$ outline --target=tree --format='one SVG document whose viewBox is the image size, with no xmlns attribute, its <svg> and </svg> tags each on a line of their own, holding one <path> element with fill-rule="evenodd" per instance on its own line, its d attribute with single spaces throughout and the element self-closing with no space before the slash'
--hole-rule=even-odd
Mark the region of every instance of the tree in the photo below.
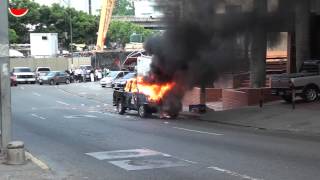
<svg viewBox="0 0 320 180">
<path fill-rule="evenodd" d="M 19 18 L 9 15 L 9 28 L 15 31 L 17 36 L 16 41 L 12 38 L 10 42 L 12 43 L 16 42 L 21 43 L 29 43 L 29 32 L 44 33 L 58 33 L 59 41 L 64 48 L 68 48 L 70 43 L 70 14 L 73 27 L 73 38 L 75 43 L 94 44 L 96 40 L 96 33 L 98 30 L 98 17 L 90 15 L 84 12 L 75 10 L 74 8 L 66 8 L 58 4 L 54 4 L 50 7 L 46 6 L 41 6 L 33 1 L 27 0 L 13 0 L 12 2 L 18 4 L 18 7 L 28 7 L 29 11 L 27 15 Z M 65 32 L 67 32 L 67 37 L 65 36 Z"/>
<path fill-rule="evenodd" d="M 115 6 L 113 13 L 113 15 L 122 16 L 133 16 L 134 14 L 134 6 L 132 2 L 128 0 L 117 0 Z"/>
<path fill-rule="evenodd" d="M 107 39 L 112 42 L 117 42 L 123 45 L 124 45 L 129 42 L 130 38 L 130 36 L 134 33 L 140 34 L 142 35 L 144 40 L 151 36 L 153 33 L 153 31 L 145 29 L 141 26 L 128 22 L 116 21 L 112 21 L 110 25 L 109 30 L 107 34 Z"/>
<path fill-rule="evenodd" d="M 9 29 L 9 39 L 11 43 L 16 43 L 19 37 L 14 29 Z"/>
</svg>

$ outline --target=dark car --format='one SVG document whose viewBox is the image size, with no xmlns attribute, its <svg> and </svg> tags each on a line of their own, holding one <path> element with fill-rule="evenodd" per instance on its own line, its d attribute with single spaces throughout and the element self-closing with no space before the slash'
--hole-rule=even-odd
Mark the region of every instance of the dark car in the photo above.
<svg viewBox="0 0 320 180">
<path fill-rule="evenodd" d="M 39 79 L 39 83 L 40 85 L 44 84 L 57 85 L 61 83 L 71 84 L 70 83 L 70 78 L 69 74 L 66 73 L 61 71 L 52 71 L 50 72 L 46 75 L 45 76 L 41 76 Z"/>
<path fill-rule="evenodd" d="M 127 82 L 127 80 L 134 78 L 138 77 L 137 76 L 137 73 L 133 72 L 129 73 L 123 77 L 116 80 L 112 83 L 112 87 L 115 89 L 121 89 L 125 87 Z"/>
</svg>

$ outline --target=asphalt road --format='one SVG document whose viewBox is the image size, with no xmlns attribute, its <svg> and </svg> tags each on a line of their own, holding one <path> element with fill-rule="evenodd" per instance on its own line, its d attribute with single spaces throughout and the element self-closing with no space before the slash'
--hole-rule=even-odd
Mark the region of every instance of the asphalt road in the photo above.
<svg viewBox="0 0 320 180">
<path fill-rule="evenodd" d="M 318 180 L 320 176 L 320 148 L 319 137 L 313 137 L 275 132 L 270 132 L 246 128 L 234 127 L 188 119 L 168 120 L 160 120 L 155 117 L 150 119 L 139 119 L 135 112 L 121 116 L 112 112 L 111 99 L 112 91 L 108 89 L 103 89 L 96 84 L 88 83 L 56 86 L 22 85 L 12 88 L 13 117 L 14 135 L 15 139 L 24 141 L 27 149 L 44 162 L 62 179 L 119 180 L 189 180 L 193 179 L 202 180 L 264 179 L 269 180 Z"/>
</svg>

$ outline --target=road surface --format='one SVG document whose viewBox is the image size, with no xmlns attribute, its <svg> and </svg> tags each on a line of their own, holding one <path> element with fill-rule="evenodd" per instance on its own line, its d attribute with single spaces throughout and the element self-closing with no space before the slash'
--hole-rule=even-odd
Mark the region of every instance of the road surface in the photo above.
<svg viewBox="0 0 320 180">
<path fill-rule="evenodd" d="M 148 119 L 140 119 L 135 112 L 121 116 L 114 113 L 111 105 L 112 93 L 111 89 L 104 89 L 93 83 L 74 84 L 54 86 L 22 85 L 12 88 L 13 133 L 15 139 L 24 141 L 27 149 L 51 168 L 59 178 L 74 179 L 107 180 L 201 180 L 232 180 L 243 179 L 256 180 L 260 179 L 269 180 L 317 180 L 320 176 L 320 148 L 319 137 L 314 137 L 275 132 L 270 132 L 247 128 L 235 127 L 189 119 L 167 120 L 160 120 L 155 117 Z"/>
</svg>

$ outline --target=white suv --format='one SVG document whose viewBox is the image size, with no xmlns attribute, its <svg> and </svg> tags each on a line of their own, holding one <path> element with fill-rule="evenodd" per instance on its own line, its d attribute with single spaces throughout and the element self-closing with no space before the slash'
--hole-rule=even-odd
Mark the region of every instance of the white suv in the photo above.
<svg viewBox="0 0 320 180">
<path fill-rule="evenodd" d="M 49 73 L 51 71 L 49 67 L 37 67 L 35 71 L 36 78 L 38 81 L 40 77 L 47 75 L 47 73 Z"/>
<path fill-rule="evenodd" d="M 16 78 L 17 83 L 30 83 L 34 84 L 36 83 L 36 79 L 35 74 L 29 67 L 14 67 L 12 71 L 12 73 Z"/>
</svg>

